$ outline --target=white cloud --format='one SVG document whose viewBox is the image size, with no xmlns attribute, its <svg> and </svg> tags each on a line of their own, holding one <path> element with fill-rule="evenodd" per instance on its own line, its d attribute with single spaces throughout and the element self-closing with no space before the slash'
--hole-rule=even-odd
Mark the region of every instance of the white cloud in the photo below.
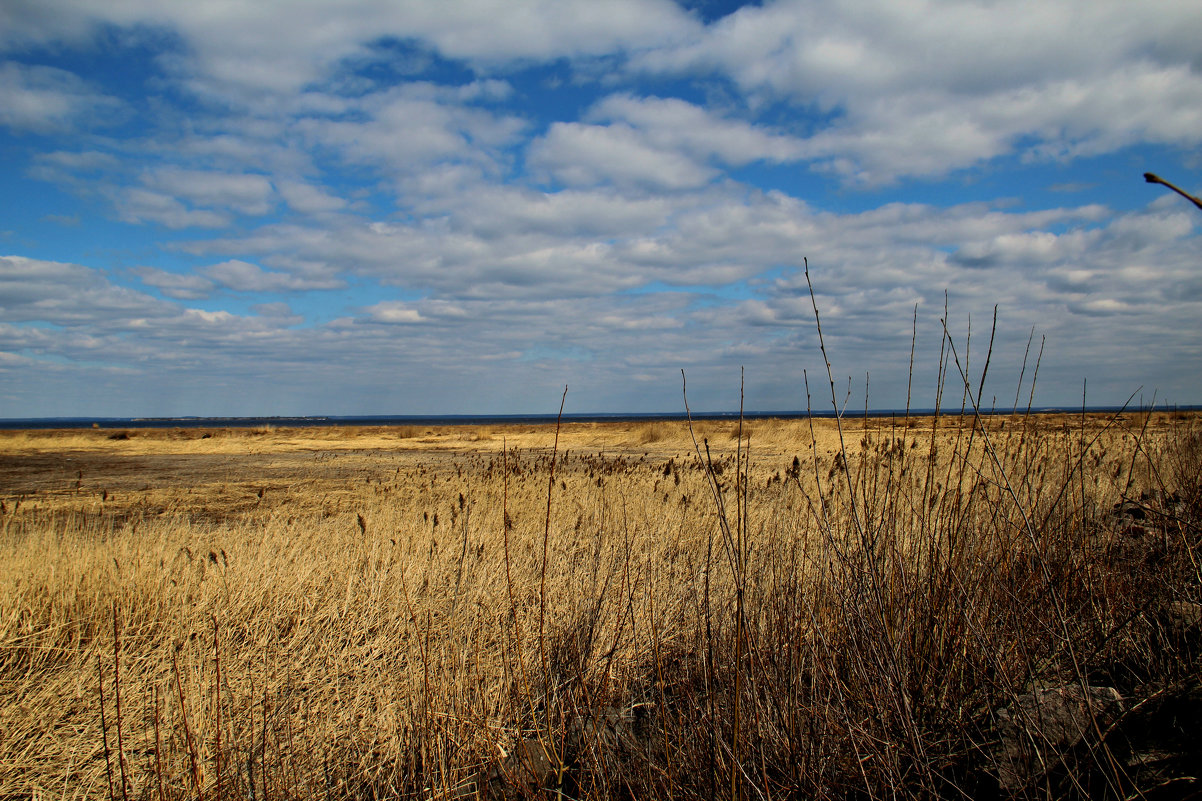
<svg viewBox="0 0 1202 801">
<path fill-rule="evenodd" d="M 1196 39 L 1200 11 L 1182 4 L 959 2 L 765 2 L 706 27 L 672 3 L 466 0 L 436 4 L 383 2 L 221 4 L 24 0 L 0 5 L 0 46 L 61 66 L 101 28 L 115 48 L 139 43 L 156 68 L 120 84 L 123 98 L 142 82 L 153 91 L 128 108 L 140 124 L 85 136 L 64 98 L 106 110 L 105 90 L 56 67 L 5 67 L 11 97 L 33 100 L 0 113 L 23 133 L 24 174 L 70 191 L 69 205 L 31 209 L 29 226 L 12 222 L 4 240 L 61 262 L 12 257 L 0 264 L 0 351 L 21 361 L 24 407 L 88 386 L 87 403 L 147 404 L 181 413 L 530 410 L 544 394 L 555 402 L 566 381 L 594 409 L 679 409 L 679 368 L 687 368 L 701 406 L 729 408 L 744 364 L 759 408 L 799 406 L 801 369 L 818 367 L 807 284 L 795 268 L 808 255 L 836 369 L 873 373 L 874 405 L 890 405 L 904 386 L 912 310 L 919 304 L 921 354 L 938 353 L 945 289 L 957 335 L 972 315 L 975 346 L 996 302 L 1002 319 L 996 364 L 1013 366 L 1032 324 L 1050 336 L 1045 371 L 1061 392 L 1086 372 L 1104 372 L 1110 398 L 1134 375 L 1197 391 L 1198 216 L 1183 200 L 1154 188 L 1138 195 L 1139 156 L 1162 154 L 1185 183 L 1202 126 Z M 1094 189 L 1075 205 L 1045 208 L 1047 186 Z M 1132 198 L 1152 200 L 1143 210 L 1113 191 L 1107 171 L 1130 171 Z M 201 257 L 196 270 L 165 269 L 154 248 Z M 84 221 L 78 231 L 56 231 L 43 222 L 59 211 Z M 212 231 L 129 233 L 123 222 Z M 1128 162 L 1079 160 L 1134 145 Z M 1001 172 L 1020 161 L 1041 163 L 1037 187 L 1027 171 Z M 95 204 L 108 200 L 119 223 L 97 218 Z M 112 66 L 132 64 L 97 49 L 88 55 Z"/>
<path fill-rule="evenodd" d="M 1202 10 L 1169 0 L 1144 3 L 1137 14 L 1121 0 L 1048 4 L 1019 0 L 988 4 L 877 0 L 818 5 L 784 0 L 744 8 L 706 28 L 672 2 L 621 0 L 600 7 L 582 0 L 532 0 L 516 4 L 487 0 L 395 5 L 369 0 L 334 5 L 257 3 L 254 8 L 178 4 L 77 2 L 59 9 L 51 2 L 8 9 L 8 42 L 77 42 L 104 24 L 145 31 L 166 27 L 182 37 L 186 49 L 161 55 L 164 63 L 202 94 L 252 102 L 257 111 L 301 111 L 291 96 L 327 103 L 325 114 L 338 114 L 348 99 L 309 90 L 339 76 L 339 63 L 394 59 L 373 44 L 391 37 L 470 61 L 483 73 L 562 57 L 583 68 L 590 57 L 632 58 L 638 70 L 693 74 L 700 70 L 727 74 L 756 104 L 776 99 L 833 113 L 832 123 L 805 142 L 721 120 L 681 100 L 640 100 L 618 95 L 598 108 L 598 119 L 621 120 L 647 135 L 637 143 L 623 129 L 553 128 L 535 154 L 546 169 L 573 185 L 597 181 L 597 169 L 571 165 L 572 156 L 595 154 L 600 160 L 624 152 L 639 160 L 656 154 L 681 162 L 648 179 L 663 187 L 704 183 L 707 157 L 728 163 L 805 158 L 849 181 L 876 185 L 908 176 L 940 175 L 1014 152 L 1036 159 L 1109 152 L 1139 140 L 1194 147 L 1202 138 L 1202 79 L 1194 68 L 1196 49 L 1191 32 L 1202 26 Z M 513 140 L 513 120 L 448 112 L 450 99 L 395 97 L 366 111 L 369 121 L 311 119 L 306 131 L 358 160 L 382 159 L 395 165 L 452 157 Z M 38 73 L 48 92 L 7 104 L 12 124 L 43 124 L 82 106 L 78 78 L 61 72 Z M 458 104 L 511 97 L 512 85 L 489 77 L 460 88 Z M 30 86 L 34 68 L 9 67 L 9 85 Z"/>
<path fill-rule="evenodd" d="M 1096 298 L 1087 300 L 1070 302 L 1067 308 L 1074 314 L 1105 317 L 1123 313 L 1130 313 L 1138 311 L 1128 303 L 1114 298 Z"/>
<path fill-rule="evenodd" d="M 603 99 L 584 116 L 590 123 L 554 123 L 545 135 L 531 144 L 527 161 L 532 168 L 559 182 L 571 186 L 587 186 L 610 182 L 618 186 L 673 190 L 701 187 L 721 174 L 714 164 L 741 166 L 757 161 L 784 162 L 801 158 L 804 144 L 795 138 L 768 131 L 741 120 L 728 119 L 706 109 L 678 99 L 638 98 L 620 93 Z"/>
<path fill-rule="evenodd" d="M 100 272 L 83 266 L 11 255 L 0 257 L 0 308 L 4 321 L 11 323 L 42 322 L 58 326 L 84 326 L 98 324 L 120 328 L 130 325 L 134 320 L 170 315 L 170 305 L 145 294 L 114 285 Z"/>
<path fill-rule="evenodd" d="M 294 210 L 304 214 L 320 214 L 338 211 L 346 207 L 346 201 L 328 193 L 319 187 L 303 181 L 283 180 L 276 182 L 276 188 L 287 204 Z"/>
<path fill-rule="evenodd" d="M 1030 0 L 1005 0 L 988 4 L 923 0 L 853 0 L 832 5 L 782 0 L 744 8 L 713 25 L 690 43 L 652 51 L 644 56 L 643 66 L 665 69 L 716 67 L 726 70 L 746 89 L 835 102 L 844 96 L 897 94 L 919 86 L 940 87 L 956 93 L 987 93 L 1051 77 L 1107 75 L 1116 62 L 1141 57 L 1162 64 L 1182 63 L 1197 55 L 1191 32 L 1202 18 L 1199 8 L 1169 0 L 1148 0 L 1136 14 L 1124 0 L 1075 0 L 1051 4 Z"/>
<path fill-rule="evenodd" d="M 350 163 L 381 165 L 400 173 L 416 172 L 438 162 L 464 162 L 490 170 L 503 148 L 517 142 L 527 123 L 513 115 L 470 105 L 479 94 L 468 87 L 440 87 L 424 83 L 409 83 L 395 88 L 367 95 L 355 101 L 352 115 L 338 119 L 322 116 L 306 117 L 296 123 L 296 130 L 318 146 L 332 149 Z"/>
<path fill-rule="evenodd" d="M 183 310 L 183 317 L 184 321 L 189 323 L 198 322 L 203 325 L 210 325 L 225 326 L 236 320 L 236 316 L 224 310 L 212 311 L 200 309 L 188 308 Z"/>
<path fill-rule="evenodd" d="M 709 69 L 729 75 L 752 98 L 779 99 L 831 113 L 831 124 L 811 137 L 802 153 L 824 169 L 861 183 L 887 183 L 906 176 L 941 175 L 1009 152 L 1041 158 L 1109 152 L 1140 140 L 1195 147 L 1202 139 L 1202 78 L 1195 68 L 1196 51 L 1190 32 L 1202 25 L 1202 8 L 1164 0 L 1142 4 L 1137 13 L 1122 1 L 1045 3 L 1017 0 L 987 4 L 867 0 L 830 5 L 783 1 L 744 8 L 714 25 L 688 44 L 646 52 L 636 63 L 644 70 L 683 73 Z"/>
<path fill-rule="evenodd" d="M 152 267 L 144 266 L 131 270 L 144 284 L 154 287 L 167 297 L 183 300 L 194 300 L 208 297 L 214 289 L 214 282 L 199 275 L 172 272 Z"/>
<path fill-rule="evenodd" d="M 79 265 L 10 256 L 0 257 L 0 351 L 17 354 L 25 358 L 17 401 L 27 406 L 32 402 L 42 415 L 63 414 L 80 403 L 103 414 L 138 414 L 137 403 L 127 393 L 156 399 L 182 385 L 202 394 L 220 390 L 235 376 L 252 384 L 261 380 L 245 365 L 259 365 L 272 355 L 297 365 L 306 358 L 304 345 L 290 329 L 300 321 L 283 305 L 258 306 L 256 316 L 244 316 L 220 309 L 189 308 L 114 284 L 102 271 Z M 80 385 L 89 388 L 85 398 L 78 395 Z M 11 412 L 0 405 L 0 415 L 11 416 Z"/>
<path fill-rule="evenodd" d="M 514 234 L 518 236 L 541 235 L 568 238 L 618 239 L 653 231 L 669 222 L 672 214 L 682 204 L 679 199 L 661 196 L 634 196 L 606 189 L 567 189 L 551 193 L 518 187 L 479 183 L 447 195 L 437 193 L 415 207 L 429 217 L 454 217 L 460 230 L 467 229 L 488 240 Z"/>
<path fill-rule="evenodd" d="M 918 204 L 894 204 L 852 215 L 824 212 L 780 193 L 756 194 L 715 188 L 704 195 L 628 199 L 608 191 L 519 192 L 493 189 L 473 193 L 470 202 L 411 223 L 360 223 L 344 220 L 326 229 L 291 225 L 264 226 L 248 237 L 189 242 L 188 251 L 258 254 L 293 272 L 303 267 L 317 280 L 344 273 L 452 302 L 486 299 L 600 298 L 654 284 L 687 288 L 686 298 L 709 286 L 718 298 L 728 285 L 755 280 L 763 303 L 775 297 L 772 283 L 756 277 L 797 265 L 804 255 L 839 277 L 839 288 L 829 292 L 846 314 L 907 315 L 914 303 L 938 304 L 947 287 L 983 302 L 991 293 L 1018 306 L 1067 288 L 1051 286 L 1063 270 L 1076 270 L 1097 260 L 1097 250 L 1126 238 L 1134 245 L 1171 234 L 1184 236 L 1174 212 L 1159 213 L 1136 225 L 1096 205 L 1033 211 L 1007 211 L 983 204 L 967 204 L 946 209 Z M 775 320 L 792 326 L 806 317 L 795 309 Z M 780 286 L 786 297 L 800 290 L 795 279 Z M 403 306 L 430 320 L 428 307 Z M 1100 222 L 1109 222 L 1106 237 L 1094 230 Z M 760 313 L 755 323 L 770 323 L 775 319 Z"/>
<path fill-rule="evenodd" d="M 272 302 L 252 305 L 252 310 L 258 315 L 288 325 L 298 325 L 304 322 L 303 316 L 296 314 L 288 303 L 282 302 Z"/>
<path fill-rule="evenodd" d="M 111 118 L 121 107 L 120 101 L 90 86 L 75 74 L 55 67 L 26 65 L 14 62 L 0 63 L 0 126 L 6 126 L 18 132 L 46 132 L 71 129 L 77 125 L 91 126 Z"/>
<path fill-rule="evenodd" d="M 248 215 L 260 216 L 272 211 L 274 190 L 269 180 L 262 175 L 247 173 L 226 173 L 165 167 L 143 174 L 141 180 L 147 186 L 186 200 L 191 205 L 215 209 L 236 211 Z"/>
<path fill-rule="evenodd" d="M 265 271 L 256 265 L 239 260 L 229 260 L 224 262 L 200 268 L 198 272 L 215 283 L 228 289 L 243 292 L 275 292 L 326 289 L 333 289 L 343 287 L 345 283 L 335 278 L 314 279 L 282 272 Z"/>
<path fill-rule="evenodd" d="M 1000 264 L 1020 263 L 1026 265 L 1049 264 L 1082 254 L 1087 246 L 1100 237 L 1101 231 L 1076 231 L 1068 235 L 1058 235 L 1045 231 L 1024 232 L 999 234 L 987 240 L 970 241 L 959 247 L 952 257 L 953 263 L 972 268 L 996 267 Z"/>
<path fill-rule="evenodd" d="M 625 93 L 606 97 L 588 113 L 587 118 L 605 121 L 622 121 L 638 129 L 648 141 L 667 151 L 681 150 L 703 160 L 713 159 L 729 165 L 740 166 L 756 161 L 785 162 L 798 160 L 803 155 L 803 145 L 799 139 L 761 128 L 741 120 L 725 118 L 710 110 L 676 98 L 635 97 Z"/>
<path fill-rule="evenodd" d="M 662 0 L 623 0 L 602 4 L 581 0 L 538 0 L 517 4 L 495 0 L 469 0 L 432 6 L 417 5 L 406 8 L 402 24 L 430 39 L 441 52 L 450 57 L 482 60 L 539 59 L 607 54 L 621 50 L 650 48 L 681 38 L 696 30 L 697 24 L 673 3 Z"/>
<path fill-rule="evenodd" d="M 861 99 L 849 105 L 846 116 L 807 140 L 802 152 L 822 168 L 864 184 L 886 183 L 907 176 L 939 176 L 1003 155 L 1018 153 L 1030 160 L 1062 159 L 1110 152 L 1141 141 L 1187 146 L 1202 142 L 1202 81 L 1185 66 L 1162 68 L 1139 64 L 1123 67 L 1092 82 L 1050 80 L 985 95 L 961 96 L 919 88 L 896 95 Z"/>
<path fill-rule="evenodd" d="M 180 229 L 192 227 L 209 228 L 226 228 L 232 221 L 229 215 L 213 211 L 190 209 L 174 197 L 164 193 L 133 187 L 111 189 L 113 201 L 121 220 L 134 223 L 155 222 L 172 229 Z"/>
<path fill-rule="evenodd" d="M 365 309 L 371 321 L 389 324 L 412 324 L 426 322 L 427 318 L 423 317 L 419 311 L 408 304 L 394 301 L 387 301 L 376 304 Z"/>
<path fill-rule="evenodd" d="M 459 0 L 437 3 L 395 3 L 382 0 L 355 0 L 333 4 L 265 0 L 254 5 L 167 3 L 145 0 L 117 4 L 95 0 L 46 0 L 36 4 L 19 3 L 0 13 L 0 47 L 33 42 L 81 42 L 107 24 L 127 28 L 168 29 L 182 37 L 187 49 L 164 59 L 172 71 L 185 78 L 192 89 L 203 94 L 247 101 L 268 94 L 292 93 L 329 76 L 343 60 L 371 58 L 371 43 L 392 39 L 400 41 L 419 40 L 447 57 L 483 64 L 596 56 L 661 46 L 694 35 L 699 25 L 670 0 L 615 0 L 601 5 L 589 0 L 529 0 L 519 3 L 496 0 Z"/>
<path fill-rule="evenodd" d="M 53 151 L 37 154 L 35 159 L 38 164 L 75 172 L 88 172 L 115 168 L 120 162 L 111 154 L 98 151 Z"/>
<path fill-rule="evenodd" d="M 554 123 L 545 136 L 531 145 L 527 161 L 530 167 L 567 186 L 589 186 L 610 182 L 618 185 L 670 190 L 695 188 L 704 185 L 718 175 L 717 170 L 706 166 L 681 153 L 652 146 L 632 127 L 622 124 L 604 126 L 575 123 Z"/>
<path fill-rule="evenodd" d="M 1044 374 L 1089 375 L 1094 392 L 1117 394 L 1123 381 L 1093 374 L 1095 343 L 1112 341 L 1114 314 L 1141 324 L 1124 332 L 1135 354 L 1111 347 L 1108 358 L 1122 375 L 1154 371 L 1137 365 L 1152 342 L 1172 360 L 1188 347 L 1197 300 L 1202 297 L 1192 237 L 1173 208 L 1118 215 L 1092 206 L 1028 212 L 971 204 L 952 209 L 901 203 L 856 214 L 831 214 L 776 194 L 743 199 L 712 192 L 706 205 L 678 202 L 654 228 L 586 256 L 588 242 L 537 219 L 507 240 L 445 240 L 455 225 L 422 239 L 418 231 L 396 224 L 305 235 L 305 229 L 260 229 L 266 253 L 292 241 L 297 260 L 339 257 L 347 272 L 396 284 L 407 293 L 427 288 L 434 295 L 420 300 L 383 300 L 327 325 L 307 324 L 284 304 L 260 305 L 252 318 L 218 310 L 189 310 L 111 286 L 97 270 L 17 259 L 9 262 L 10 282 L 0 282 L 0 298 L 24 298 L 5 307 L 0 349 L 11 353 L 55 353 L 75 361 L 104 357 L 112 366 L 143 371 L 157 365 L 180 365 L 243 399 L 268 402 L 253 382 L 268 380 L 278 393 L 302 392 L 321 413 L 351 412 L 319 388 L 352 379 L 365 392 L 401 393 L 406 411 L 425 402 L 397 387 L 396 376 L 417 370 L 440 400 L 463 410 L 531 409 L 531 399 L 569 383 L 591 407 L 677 409 L 679 368 L 688 370 L 699 408 L 725 408 L 723 386 L 735 387 L 740 363 L 753 378 L 758 409 L 798 406 L 801 368 L 817 371 L 810 303 L 804 279 L 794 270 L 768 272 L 808 254 L 835 371 L 871 372 L 876 404 L 901 403 L 913 305 L 920 304 L 919 365 L 914 392 L 927 404 L 945 290 L 950 290 L 952 332 L 962 340 L 969 314 L 978 333 L 998 302 L 1002 319 L 995 354 L 996 375 L 1013 382 L 1031 324 L 1050 337 Z M 285 291 L 296 286 L 287 275 L 234 260 L 199 271 L 201 276 L 247 292 Z M 615 287 L 682 280 L 745 281 L 743 298 L 701 288 L 614 295 Z M 990 266 L 963 268 L 949 243 L 978 242 Z M 48 329 L 10 325 L 17 320 L 68 322 L 79 331 L 71 343 Z M 269 376 L 243 378 L 230 359 L 270 365 Z M 513 197 L 501 194 L 493 202 L 513 206 Z M 489 204 L 463 210 L 467 220 Z M 215 384 L 192 398 L 215 396 Z"/>
</svg>

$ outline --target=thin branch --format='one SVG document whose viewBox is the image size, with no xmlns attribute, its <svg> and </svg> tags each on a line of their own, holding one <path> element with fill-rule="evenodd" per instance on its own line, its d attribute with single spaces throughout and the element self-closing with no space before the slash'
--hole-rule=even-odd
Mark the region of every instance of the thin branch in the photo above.
<svg viewBox="0 0 1202 801">
<path fill-rule="evenodd" d="M 1144 177 L 1146 182 L 1162 185 L 1177 193 L 1189 201 L 1198 208 L 1202 210 L 1202 200 L 1171 183 L 1150 172 L 1145 172 Z"/>
<path fill-rule="evenodd" d="M 810 295 L 815 318 L 821 352 L 826 370 L 831 393 L 832 405 L 836 411 L 836 422 L 840 445 L 840 452 L 846 465 L 847 455 L 842 424 L 842 415 L 837 402 L 831 366 L 825 347 L 817 305 L 808 268 L 808 259 L 803 259 L 805 276 Z M 847 480 L 851 512 L 854 526 L 861 541 L 866 542 L 866 534 L 861 522 L 855 500 L 855 493 L 849 469 L 844 471 Z"/>
</svg>

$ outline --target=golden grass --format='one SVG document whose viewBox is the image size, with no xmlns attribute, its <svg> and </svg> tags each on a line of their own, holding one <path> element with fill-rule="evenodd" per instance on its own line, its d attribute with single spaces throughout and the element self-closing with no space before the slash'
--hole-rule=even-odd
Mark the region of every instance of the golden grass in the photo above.
<svg viewBox="0 0 1202 801">
<path fill-rule="evenodd" d="M 861 778 L 869 790 L 903 778 L 921 789 L 940 786 L 921 738 L 977 705 L 1066 670 L 1053 611 L 1106 633 L 1111 648 L 1130 588 L 1099 558 L 1114 536 L 1096 526 L 1114 504 L 1141 489 L 1165 488 L 1180 446 L 1199 437 L 1197 416 L 989 418 L 987 442 L 970 418 L 844 421 L 844 452 L 832 421 L 757 421 L 735 440 L 736 423 L 700 423 L 714 462 L 697 459 L 687 425 L 671 422 L 566 425 L 553 452 L 553 427 L 159 430 L 0 433 L 5 482 L 0 545 L 0 797 L 111 798 L 206 797 L 449 797 L 464 781 L 495 771 L 522 741 L 544 742 L 576 797 L 703 795 L 717 781 L 720 793 L 831 795 Z M 604 709 L 619 709 L 640 740 L 636 749 L 572 735 Z M 1037 567 L 1085 569 L 1106 593 L 1060 583 Z"/>
</svg>

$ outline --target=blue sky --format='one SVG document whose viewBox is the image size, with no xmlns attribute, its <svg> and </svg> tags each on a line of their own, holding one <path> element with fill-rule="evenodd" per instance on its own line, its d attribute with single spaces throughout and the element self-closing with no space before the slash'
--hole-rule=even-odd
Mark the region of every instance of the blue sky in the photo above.
<svg viewBox="0 0 1202 801">
<path fill-rule="evenodd" d="M 450 0 L 438 3 L 375 0 L 164 3 L 159 0 L 17 0 L 0 5 L 0 418 L 62 416 L 553 413 L 567 384 L 569 412 L 679 412 L 683 368 L 693 409 L 737 409 L 742 367 L 749 410 L 804 409 L 807 374 L 816 407 L 831 405 L 802 263 L 807 257 L 839 397 L 858 409 L 934 405 L 943 315 L 971 374 L 983 364 L 995 304 L 998 323 L 983 404 L 995 408 L 1025 405 L 1041 342 L 1035 405 L 1114 405 L 1128 400 L 1202 404 L 1202 212 L 1141 176 L 1151 170 L 1195 193 L 1202 189 L 1202 4 L 1175 2 L 727 2 L 652 0 Z M 915 370 L 908 374 L 916 306 Z"/>
</svg>

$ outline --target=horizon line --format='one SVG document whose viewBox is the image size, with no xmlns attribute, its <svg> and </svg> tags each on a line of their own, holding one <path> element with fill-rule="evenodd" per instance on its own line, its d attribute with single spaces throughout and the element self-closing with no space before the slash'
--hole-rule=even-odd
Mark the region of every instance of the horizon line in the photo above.
<svg viewBox="0 0 1202 801">
<path fill-rule="evenodd" d="M 589 413 L 427 414 L 271 415 L 196 415 L 117 417 L 105 416 L 71 416 L 0 418 L 0 430 L 66 428 L 111 427 L 158 428 L 181 424 L 203 427 L 250 427 L 278 422 L 298 424 L 303 427 L 366 424 L 384 425 L 395 424 L 455 425 L 519 423 L 594 422 L 686 421 L 691 415 L 681 412 L 593 412 Z M 845 410 L 841 412 L 830 410 L 704 411 L 691 414 L 693 420 L 779 419 L 834 418 L 866 419 L 902 416 L 974 415 L 972 408 L 927 408 L 894 408 Z M 1007 410 L 995 408 L 979 411 L 981 416 L 1082 413 L 1202 412 L 1202 404 L 1155 404 L 1149 407 L 1121 406 L 1114 405 L 1077 407 L 1051 406 Z"/>
</svg>

